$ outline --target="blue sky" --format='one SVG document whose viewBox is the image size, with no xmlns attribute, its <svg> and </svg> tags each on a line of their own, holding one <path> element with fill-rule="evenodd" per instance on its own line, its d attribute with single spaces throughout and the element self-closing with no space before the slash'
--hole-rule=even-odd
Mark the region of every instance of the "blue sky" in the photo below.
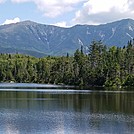
<svg viewBox="0 0 134 134">
<path fill-rule="evenodd" d="M 99 24 L 106 23 L 122 19 L 129 18 L 134 19 L 134 0 L 0 0 L 0 24 L 6 24 L 13 23 L 21 21 L 29 20 L 45 24 L 51 24 L 59 26 L 64 27 L 72 26 L 78 24 Z"/>
</svg>

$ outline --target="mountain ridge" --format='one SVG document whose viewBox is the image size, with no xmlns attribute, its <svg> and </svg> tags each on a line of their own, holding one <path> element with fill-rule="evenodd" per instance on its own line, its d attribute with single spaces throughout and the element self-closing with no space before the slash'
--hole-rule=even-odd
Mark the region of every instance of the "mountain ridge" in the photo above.
<svg viewBox="0 0 134 134">
<path fill-rule="evenodd" d="M 115 45 L 119 47 L 122 47 L 127 44 L 128 40 L 129 40 L 133 39 L 134 35 L 134 20 L 130 19 L 125 19 L 121 20 L 105 24 L 97 25 L 76 25 L 71 27 L 65 28 L 52 25 L 47 25 L 38 23 L 28 20 L 22 22 L 14 23 L 16 24 L 1 25 L 0 28 L 0 49 L 1 47 L 0 52 L 4 51 L 5 54 L 7 49 L 8 49 L 7 53 L 14 53 L 15 50 L 19 53 L 27 54 L 39 57 L 47 55 L 57 56 L 58 55 L 65 55 L 66 53 L 73 54 L 77 48 L 80 48 L 83 44 L 84 48 L 88 47 L 93 40 L 102 40 L 103 43 L 109 46 Z M 9 51 L 11 48 L 11 52 Z"/>
</svg>

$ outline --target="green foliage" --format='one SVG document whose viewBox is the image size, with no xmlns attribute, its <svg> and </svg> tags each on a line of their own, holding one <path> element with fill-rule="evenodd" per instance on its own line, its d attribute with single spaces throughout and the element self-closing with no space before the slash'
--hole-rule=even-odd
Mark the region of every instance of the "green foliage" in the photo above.
<svg viewBox="0 0 134 134">
<path fill-rule="evenodd" d="M 124 83 L 124 85 L 129 86 L 134 86 L 134 75 L 129 75 L 126 79 Z"/>
<path fill-rule="evenodd" d="M 81 50 L 77 50 L 74 54 L 74 56 L 69 56 L 67 53 L 67 56 L 57 57 L 52 57 L 50 56 L 42 58 L 37 58 L 29 56 L 26 56 L 18 54 L 12 55 L 14 54 L 1 54 L 0 57 L 0 82 L 8 82 L 12 81 L 16 82 L 39 83 L 64 84 L 68 85 L 87 86 L 91 85 L 94 86 L 118 87 L 122 86 L 134 86 L 134 45 L 132 41 L 128 42 L 127 46 L 123 48 L 118 48 L 114 46 L 110 48 L 105 48 L 107 47 L 101 43 L 103 42 L 99 41 L 100 42 L 93 41 L 90 46 L 89 48 L 89 52 L 88 54 L 84 54 L 83 47 L 81 47 Z"/>
</svg>

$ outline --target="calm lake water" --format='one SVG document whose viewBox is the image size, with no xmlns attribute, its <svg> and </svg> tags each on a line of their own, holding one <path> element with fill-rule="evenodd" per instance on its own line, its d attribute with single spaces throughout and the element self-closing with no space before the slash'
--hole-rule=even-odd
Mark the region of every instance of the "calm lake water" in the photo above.
<svg viewBox="0 0 134 134">
<path fill-rule="evenodd" d="M 114 91 L 116 92 L 110 91 L 104 91 L 80 90 L 68 89 L 51 85 L 26 84 L 0 84 L 0 134 L 134 134 L 134 91 L 120 91 L 122 92 Z"/>
</svg>

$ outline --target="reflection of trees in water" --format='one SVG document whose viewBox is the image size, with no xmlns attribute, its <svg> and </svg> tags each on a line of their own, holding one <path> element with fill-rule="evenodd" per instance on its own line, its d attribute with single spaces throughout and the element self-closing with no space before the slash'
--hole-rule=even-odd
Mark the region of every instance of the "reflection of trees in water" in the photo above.
<svg viewBox="0 0 134 134">
<path fill-rule="evenodd" d="M 102 113 L 109 112 L 128 113 L 133 114 L 134 112 L 134 94 L 132 93 L 121 93 L 97 92 L 93 92 L 89 94 L 49 94 L 41 92 L 7 92 L 1 91 L 0 96 L 0 107 L 3 108 L 20 108 L 37 109 L 56 110 L 60 111 L 61 110 L 75 111 L 79 112 Z"/>
<path fill-rule="evenodd" d="M 92 92 L 88 94 L 48 94 L 44 92 L 7 92 L 1 91 L 0 96 L 0 111 L 2 111 L 1 117 L 3 122 L 5 119 L 9 124 L 13 131 L 15 132 L 14 127 L 18 131 L 22 132 L 22 126 L 28 132 L 31 130 L 41 130 L 41 132 L 46 131 L 55 132 L 60 130 L 66 131 L 71 128 L 78 133 L 82 133 L 94 132 L 94 129 L 98 133 L 119 133 L 123 131 L 126 132 L 134 132 L 134 115 L 133 117 L 134 109 L 134 93 L 126 93 Z M 8 113 L 6 116 L 2 116 L 7 112 Z M 43 123 L 45 125 L 42 127 Z"/>
<path fill-rule="evenodd" d="M 134 104 L 133 106 L 134 98 L 134 94 L 126 93 L 96 93 L 94 94 L 95 93 L 91 94 L 90 101 L 88 102 L 91 102 L 91 109 L 93 113 L 96 112 L 111 112 L 126 113 L 132 113 L 130 114 L 134 113 Z"/>
</svg>

